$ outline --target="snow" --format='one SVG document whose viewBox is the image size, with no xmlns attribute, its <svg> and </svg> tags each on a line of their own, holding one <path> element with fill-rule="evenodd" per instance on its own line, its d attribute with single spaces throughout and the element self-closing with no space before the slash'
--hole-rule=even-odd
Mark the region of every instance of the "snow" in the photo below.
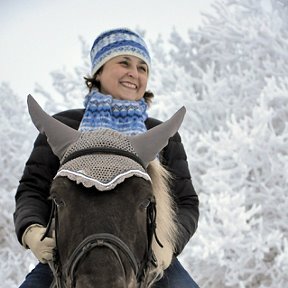
<svg viewBox="0 0 288 288">
<path fill-rule="evenodd" d="M 181 255 L 180 259 L 201 288 L 260 288 L 282 288 L 287 286 L 288 280 L 288 199 L 287 195 L 288 169 L 288 38 L 287 3 L 283 1 L 224 0 L 215 2 L 213 15 L 206 14 L 204 24 L 189 32 L 189 37 L 183 38 L 176 30 L 172 31 L 169 39 L 157 38 L 149 43 L 152 52 L 153 66 L 149 87 L 155 94 L 155 100 L 149 115 L 165 120 L 184 104 L 188 112 L 180 132 L 187 152 L 193 183 L 199 195 L 200 203 L 200 218 L 198 230 Z M 9 85 L 2 83 L 0 87 L 1 108 L 1 168 L 0 179 L 1 183 L 0 254 L 2 260 L 0 264 L 0 279 L 4 287 L 14 287 L 21 282 L 35 260 L 29 251 L 25 251 L 16 240 L 13 224 L 14 198 L 16 187 L 36 135 L 36 131 L 29 120 L 26 105 L 11 89 Z M 46 110 L 52 113 L 65 109 L 83 106 L 81 96 L 86 94 L 82 76 L 89 70 L 87 59 L 83 58 L 83 63 L 69 73 L 63 69 L 51 72 L 55 92 L 53 96 L 37 83 L 35 95 L 43 100 Z M 82 38 L 83 56 L 87 54 L 88 46 Z"/>
</svg>

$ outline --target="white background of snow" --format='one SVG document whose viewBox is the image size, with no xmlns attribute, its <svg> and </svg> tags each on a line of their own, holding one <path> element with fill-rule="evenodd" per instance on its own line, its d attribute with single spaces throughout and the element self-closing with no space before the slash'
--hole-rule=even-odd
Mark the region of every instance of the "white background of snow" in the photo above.
<svg viewBox="0 0 288 288">
<path fill-rule="evenodd" d="M 150 88 L 156 95 L 150 114 L 163 120 L 167 119 L 176 109 L 185 104 L 188 110 L 181 132 L 187 153 L 194 185 L 199 194 L 201 215 L 198 229 L 181 256 L 181 260 L 201 287 L 223 288 L 227 287 L 252 288 L 261 287 L 286 288 L 288 280 L 288 228 L 287 224 L 288 214 L 287 180 L 288 176 L 287 146 L 288 136 L 288 9 L 286 1 L 225 0 L 215 2 L 213 16 L 207 14 L 200 28 L 191 29 L 187 38 L 175 31 L 168 37 L 156 38 L 149 41 L 154 60 Z M 0 87 L 1 110 L 0 117 L 1 148 L 0 199 L 1 206 L 0 229 L 0 282 L 3 287 L 17 287 L 35 260 L 29 251 L 24 251 L 16 240 L 12 218 L 15 190 L 24 165 L 30 152 L 36 132 L 28 117 L 25 100 L 13 91 L 13 82 L 9 85 L 2 83 Z M 89 48 L 88 41 L 83 40 L 83 62 L 70 71 L 60 68 L 52 73 L 53 93 L 37 83 L 34 95 L 45 103 L 45 109 L 52 113 L 68 108 L 80 107 L 85 93 L 82 76 L 87 74 L 88 65 L 87 52 Z"/>
</svg>

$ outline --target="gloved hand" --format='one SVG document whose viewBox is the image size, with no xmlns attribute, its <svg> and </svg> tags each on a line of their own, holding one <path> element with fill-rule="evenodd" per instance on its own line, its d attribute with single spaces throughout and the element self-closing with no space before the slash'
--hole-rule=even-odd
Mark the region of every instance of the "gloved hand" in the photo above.
<svg viewBox="0 0 288 288">
<path fill-rule="evenodd" d="M 51 260 L 52 260 L 53 256 L 53 249 L 54 249 L 56 245 L 55 240 L 55 233 L 52 233 L 52 238 L 48 237 L 45 237 L 41 242 L 41 239 L 44 234 L 46 230 L 46 228 L 38 224 L 33 224 L 26 229 L 23 235 L 22 240 L 23 245 L 25 248 L 29 248 L 41 263 L 46 263 Z"/>
</svg>

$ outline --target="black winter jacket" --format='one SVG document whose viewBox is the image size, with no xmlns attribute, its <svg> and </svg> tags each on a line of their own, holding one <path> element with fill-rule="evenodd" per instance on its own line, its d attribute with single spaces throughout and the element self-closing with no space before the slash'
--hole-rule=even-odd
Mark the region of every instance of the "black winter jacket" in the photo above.
<svg viewBox="0 0 288 288">
<path fill-rule="evenodd" d="M 39 134 L 34 144 L 34 148 L 27 162 L 15 196 L 16 202 L 16 209 L 14 213 L 14 220 L 17 237 L 21 245 L 22 235 L 29 225 L 37 223 L 46 226 L 49 219 L 51 207 L 51 201 L 47 201 L 51 183 L 59 167 L 59 160 L 53 153 L 44 135 Z M 178 133 L 170 138 L 168 145 L 163 149 L 162 154 L 161 161 L 173 175 L 172 191 L 177 207 L 177 214 L 180 231 L 176 249 L 176 256 L 180 254 L 187 243 L 197 229 L 199 214 L 199 206 L 198 197 L 192 185 L 186 154 Z M 84 109 L 74 109 L 59 113 L 53 117 L 77 130 L 83 117 Z M 152 118 L 148 118 L 145 123 L 148 130 L 162 122 Z"/>
</svg>

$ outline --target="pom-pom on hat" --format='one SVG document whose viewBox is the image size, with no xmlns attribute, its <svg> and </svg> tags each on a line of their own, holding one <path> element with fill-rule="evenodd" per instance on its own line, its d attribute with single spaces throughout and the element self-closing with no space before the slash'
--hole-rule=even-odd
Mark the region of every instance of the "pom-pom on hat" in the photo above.
<svg viewBox="0 0 288 288">
<path fill-rule="evenodd" d="M 129 55 L 138 57 L 146 63 L 148 67 L 148 72 L 150 69 L 151 61 L 149 53 L 146 45 L 143 39 L 136 33 L 126 28 L 115 29 L 109 30 L 100 34 L 95 40 L 90 52 L 92 67 L 91 72 L 93 76 L 98 70 L 102 66 L 108 61 L 114 57 L 122 55 Z"/>
</svg>

